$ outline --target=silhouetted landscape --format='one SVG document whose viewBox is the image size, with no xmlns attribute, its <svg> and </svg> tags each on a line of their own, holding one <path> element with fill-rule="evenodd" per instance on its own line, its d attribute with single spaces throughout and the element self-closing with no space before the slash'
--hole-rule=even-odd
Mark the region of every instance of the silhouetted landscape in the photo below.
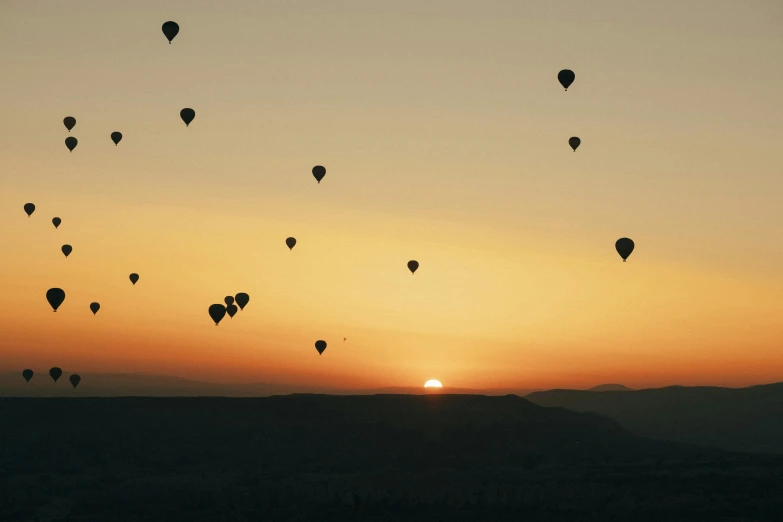
<svg viewBox="0 0 783 522">
<path fill-rule="evenodd" d="M 769 453 L 783 453 L 783 382 L 740 388 L 670 386 L 665 388 L 615 392 L 611 391 L 602 392 L 570 390 L 552 390 L 535 392 L 525 397 L 532 402 L 544 406 L 556 406 L 579 412 L 593 412 L 614 419 L 631 432 L 640 436 L 677 441 L 738 451 Z"/>
<path fill-rule="evenodd" d="M 294 395 L 263 398 L 0 398 L 0 514 L 8 521 L 215 520 L 582 520 L 772 520 L 783 507 L 783 456 L 744 454 L 641 438 L 628 433 L 614 421 L 597 415 L 538 406 L 518 396 L 427 395 L 423 396 L 391 395 L 359 396 Z"/>
</svg>

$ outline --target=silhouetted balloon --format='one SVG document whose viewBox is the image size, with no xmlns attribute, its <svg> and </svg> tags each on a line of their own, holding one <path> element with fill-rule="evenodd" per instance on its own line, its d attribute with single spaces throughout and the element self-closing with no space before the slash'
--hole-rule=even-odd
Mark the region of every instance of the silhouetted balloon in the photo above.
<svg viewBox="0 0 783 522">
<path fill-rule="evenodd" d="M 327 346 L 326 342 L 322 340 L 318 340 L 317 342 L 316 340 L 315 346 L 317 350 L 319 353 L 319 355 L 323 353 Z"/>
<path fill-rule="evenodd" d="M 569 140 L 569 144 L 573 150 L 574 151 L 578 148 L 581 142 L 580 138 L 576 137 L 571 137 Z"/>
<path fill-rule="evenodd" d="M 129 276 L 129 278 L 134 286 L 139 279 L 139 275 L 135 273 L 131 273 Z"/>
<path fill-rule="evenodd" d="M 616 241 L 616 249 L 618 253 L 623 259 L 624 263 L 631 254 L 634 249 L 634 243 L 631 239 L 627 238 L 621 238 Z"/>
<path fill-rule="evenodd" d="M 235 301 L 238 306 L 239 306 L 240 310 L 243 310 L 246 305 L 248 304 L 249 300 L 250 299 L 248 294 L 244 293 L 238 293 L 235 297 Z"/>
<path fill-rule="evenodd" d="M 188 127 L 190 122 L 191 123 L 195 117 L 195 112 L 193 109 L 189 108 L 185 108 L 181 110 L 180 115 L 182 119 L 186 124 Z"/>
<path fill-rule="evenodd" d="M 77 120 L 73 117 L 69 116 L 64 118 L 63 122 L 69 132 L 70 132 L 75 125 Z"/>
<path fill-rule="evenodd" d="M 292 237 L 290 237 L 285 240 L 286 244 L 289 248 L 289 249 L 293 249 L 293 248 L 296 244 L 296 239 Z"/>
<path fill-rule="evenodd" d="M 115 147 L 122 139 L 122 134 L 116 131 L 111 133 L 111 137 L 112 141 L 115 143 Z"/>
<path fill-rule="evenodd" d="M 100 308 L 100 304 L 97 302 L 92 302 L 89 306 L 91 310 L 94 314 L 95 315 Z"/>
<path fill-rule="evenodd" d="M 32 378 L 34 374 L 33 370 L 29 369 L 25 369 L 22 373 L 23 378 L 29 383 L 29 382 Z"/>
<path fill-rule="evenodd" d="M 61 219 L 58 217 L 54 217 L 52 220 L 52 222 L 56 229 L 57 228 L 58 228 L 61 223 Z"/>
<path fill-rule="evenodd" d="M 226 306 L 226 311 L 230 318 L 234 318 L 232 317 L 237 313 L 238 309 L 236 305 L 232 304 Z"/>
<path fill-rule="evenodd" d="M 234 304 L 235 299 L 234 298 L 233 296 L 226 296 L 224 299 L 224 301 L 227 307 L 228 306 Z"/>
<path fill-rule="evenodd" d="M 573 83 L 575 79 L 575 75 L 573 71 L 567 69 L 563 69 L 558 74 L 558 79 L 561 84 L 567 92 L 568 87 Z"/>
<path fill-rule="evenodd" d="M 63 372 L 62 371 L 59 367 L 54 367 L 49 370 L 49 373 L 50 377 L 54 380 L 55 384 L 57 381 L 61 376 Z"/>
<path fill-rule="evenodd" d="M 72 374 L 69 378 L 69 380 L 74 389 L 77 387 L 80 382 L 81 378 L 78 374 Z"/>
<path fill-rule="evenodd" d="M 419 265 L 418 261 L 412 260 L 407 263 L 407 265 L 412 274 L 418 269 Z"/>
<path fill-rule="evenodd" d="M 217 327 L 218 324 L 226 314 L 227 311 L 225 306 L 222 304 L 214 304 L 209 307 L 208 311 L 210 316 L 213 320 Z"/>
<path fill-rule="evenodd" d="M 70 152 L 77 146 L 78 142 L 79 141 L 75 138 L 76 137 L 70 136 L 65 139 L 65 143 Z"/>
<path fill-rule="evenodd" d="M 177 23 L 172 21 L 166 21 L 162 26 L 162 30 L 165 36 L 168 40 L 170 45 L 173 39 L 175 38 L 179 31 L 179 27 Z"/>
<path fill-rule="evenodd" d="M 32 203 L 26 203 L 23 208 L 29 218 L 31 215 L 35 210 L 35 205 Z"/>
<path fill-rule="evenodd" d="M 318 182 L 319 183 L 324 177 L 326 173 L 326 169 L 322 166 L 318 165 L 320 166 L 317 166 L 313 167 L 312 172 L 313 175 Z"/>
<path fill-rule="evenodd" d="M 67 244 L 66 244 L 62 246 L 61 249 L 66 258 L 67 258 L 72 251 L 72 246 Z"/>
<path fill-rule="evenodd" d="M 46 293 L 46 298 L 49 303 L 52 307 L 55 313 L 64 300 L 65 298 L 65 293 L 62 289 L 58 288 L 50 288 Z"/>
</svg>

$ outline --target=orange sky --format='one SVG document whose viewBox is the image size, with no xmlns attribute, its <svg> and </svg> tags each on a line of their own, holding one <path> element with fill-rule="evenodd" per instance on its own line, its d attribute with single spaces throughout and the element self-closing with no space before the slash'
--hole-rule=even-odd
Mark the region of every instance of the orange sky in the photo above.
<svg viewBox="0 0 783 522">
<path fill-rule="evenodd" d="M 682 384 L 742 385 L 783 380 L 783 184 L 781 83 L 783 6 L 776 2 L 609 2 L 403 1 L 401 2 L 134 2 L 4 2 L 0 8 L 0 95 L 0 369 L 61 367 L 67 371 L 146 371 L 210 380 L 308 383 L 344 387 L 412 386 L 433 378 L 453 387 L 586 387 L 609 381 L 636 387 Z M 214 327 L 207 306 L 242 290 L 252 297 L 246 310 Z M 55 315 L 43 297 L 48 287 L 63 287 L 68 297 Z M 633 237 L 637 248 L 625 264 L 613 249 L 616 238 Z M 62 118 L 74 115 L 79 146 L 69 154 Z M 575 84 L 565 93 L 555 77 L 563 67 L 576 71 Z M 169 46 L 159 27 L 171 18 L 182 30 Z M 183 107 L 195 108 L 196 119 L 187 129 L 178 116 Z M 309 171 L 317 163 L 328 169 L 319 185 Z M 330 343 L 321 357 L 312 345 L 318 338 Z M 410 258 L 422 265 L 413 277 L 404 266 Z M 566 141 L 580 135 L 583 144 L 574 154 Z M 125 136 L 116 148 L 108 136 L 117 129 Z M 21 208 L 28 201 L 38 206 L 30 219 Z M 64 242 L 75 248 L 67 260 L 59 251 Z M 92 300 L 102 304 L 96 317 L 87 308 Z M 127 280 L 130 271 L 142 276 L 136 287 Z M 298 239 L 292 252 L 283 243 L 290 235 Z"/>
</svg>

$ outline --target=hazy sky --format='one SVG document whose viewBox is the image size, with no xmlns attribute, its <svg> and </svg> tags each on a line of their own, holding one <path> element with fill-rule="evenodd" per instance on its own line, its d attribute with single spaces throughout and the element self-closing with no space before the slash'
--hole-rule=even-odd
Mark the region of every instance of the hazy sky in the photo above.
<svg viewBox="0 0 783 522">
<path fill-rule="evenodd" d="M 46 369 L 55 364 L 67 371 L 146 371 L 219 381 L 262 381 L 357 386 L 411 386 L 433 378 L 456 387 L 579 387 L 614 381 L 635 387 L 678 383 L 736 385 L 783 380 L 783 102 L 783 4 L 776 0 L 560 1 L 463 0 L 329 1 L 5 1 L 0 7 L 0 369 Z M 243 290 L 252 297 L 247 309 L 215 327 L 207 307 Z M 55 315 L 43 297 L 49 287 L 63 287 L 67 299 Z M 74 115 L 79 146 L 69 154 L 62 119 Z M 623 264 L 613 243 L 626 235 L 637 248 Z M 160 30 L 166 20 L 178 21 L 181 31 L 170 46 Z M 557 72 L 568 67 L 577 77 L 566 93 L 557 81 Z M 187 129 L 178 114 L 186 106 L 197 111 Z M 328 171 L 319 185 L 310 172 L 317 163 Z M 108 136 L 115 129 L 125 136 L 116 148 Z M 313 346 L 318 338 L 329 343 L 321 357 Z M 575 153 L 566 142 L 573 135 L 583 140 Z M 413 277 L 405 266 L 411 258 L 421 263 Z M 38 207 L 30 219 L 21 208 L 27 201 Z M 75 249 L 67 260 L 59 250 L 65 242 Z M 291 252 L 283 241 L 290 235 L 299 241 Z M 102 304 L 95 317 L 87 306 L 94 300 Z M 132 271 L 142 277 L 135 287 L 127 279 Z"/>
</svg>

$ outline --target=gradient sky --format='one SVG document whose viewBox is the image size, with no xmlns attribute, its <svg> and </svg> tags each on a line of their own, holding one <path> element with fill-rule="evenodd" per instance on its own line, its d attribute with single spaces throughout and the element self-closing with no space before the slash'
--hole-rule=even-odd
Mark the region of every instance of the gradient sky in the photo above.
<svg viewBox="0 0 783 522">
<path fill-rule="evenodd" d="M 776 0 L 558 1 L 463 0 L 329 1 L 5 1 L 0 4 L 0 369 L 147 371 L 215 381 L 264 381 L 341 386 L 416 386 L 433 377 L 453 387 L 584 387 L 611 381 L 637 387 L 679 384 L 741 385 L 783 380 L 783 102 L 783 4 Z M 242 290 L 252 297 L 246 310 L 214 327 L 207 306 Z M 43 297 L 49 287 L 63 287 L 68 297 L 55 315 Z M 613 246 L 624 235 L 635 240 L 637 249 L 624 264 Z M 78 147 L 69 154 L 62 119 L 75 116 Z M 576 71 L 576 81 L 566 93 L 555 78 L 563 67 Z M 166 20 L 178 21 L 181 31 L 170 46 L 160 28 Z M 188 129 L 178 116 L 183 107 L 195 108 L 196 118 Z M 321 185 L 310 174 L 316 163 L 328 168 Z M 566 144 L 571 135 L 583 139 L 576 154 Z M 312 344 L 319 338 L 330 344 L 321 357 Z M 410 258 L 422 264 L 413 277 L 405 266 Z M 125 136 L 117 148 L 108 137 L 116 129 Z M 31 219 L 21 209 L 27 201 L 38 206 Z M 64 242 L 75 248 L 67 260 L 59 250 Z M 292 252 L 283 243 L 288 235 L 299 240 Z M 87 307 L 92 300 L 102 303 L 97 317 Z M 142 276 L 135 288 L 127 278 L 132 271 Z"/>
</svg>

